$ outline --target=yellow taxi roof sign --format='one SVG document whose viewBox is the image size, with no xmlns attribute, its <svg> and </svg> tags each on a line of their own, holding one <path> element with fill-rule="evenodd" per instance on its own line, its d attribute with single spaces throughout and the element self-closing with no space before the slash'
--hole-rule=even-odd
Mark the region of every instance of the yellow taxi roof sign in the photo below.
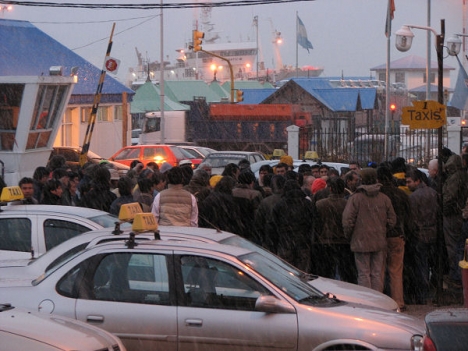
<svg viewBox="0 0 468 351">
<path fill-rule="evenodd" d="M 158 225 L 156 221 L 155 216 L 151 213 L 140 213 L 135 216 L 135 217 L 133 221 L 132 228 L 133 231 L 136 232 L 155 231 L 158 229 Z"/>
<path fill-rule="evenodd" d="M 304 157 L 305 160 L 314 160 L 319 158 L 317 152 L 312 150 L 308 150 L 310 151 L 306 151 Z"/>
<path fill-rule="evenodd" d="M 119 213 L 119 220 L 124 221 L 130 221 L 134 219 L 136 214 L 140 213 L 142 212 L 142 208 L 140 204 L 137 202 L 133 202 L 135 203 L 122 204 Z"/>
<path fill-rule="evenodd" d="M 3 188 L 0 197 L 0 202 L 8 202 L 20 200 L 24 199 L 24 196 L 20 187 L 18 186 L 9 186 Z"/>
<path fill-rule="evenodd" d="M 285 155 L 285 151 L 282 149 L 274 149 L 273 152 L 272 156 L 276 157 L 280 157 L 284 155 Z"/>
</svg>

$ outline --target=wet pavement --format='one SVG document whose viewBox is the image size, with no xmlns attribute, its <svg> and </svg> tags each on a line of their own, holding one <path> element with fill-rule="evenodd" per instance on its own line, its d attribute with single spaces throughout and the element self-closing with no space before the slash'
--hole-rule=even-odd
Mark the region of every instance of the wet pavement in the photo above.
<svg viewBox="0 0 468 351">
<path fill-rule="evenodd" d="M 441 292 L 438 299 L 435 291 L 433 291 L 430 298 L 428 298 L 426 305 L 407 305 L 407 310 L 403 313 L 414 316 L 418 318 L 424 319 L 425 315 L 433 311 L 438 309 L 457 308 L 463 308 L 464 303 L 463 296 L 463 288 L 448 288 L 445 283 L 443 289 Z"/>
</svg>

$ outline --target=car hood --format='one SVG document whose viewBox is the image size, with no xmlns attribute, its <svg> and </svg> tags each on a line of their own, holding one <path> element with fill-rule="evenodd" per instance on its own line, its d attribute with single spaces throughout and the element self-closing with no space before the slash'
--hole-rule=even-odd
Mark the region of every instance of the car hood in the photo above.
<svg viewBox="0 0 468 351">
<path fill-rule="evenodd" d="M 315 279 L 309 281 L 308 283 L 319 290 L 324 293 L 332 293 L 337 299 L 357 304 L 375 307 L 386 310 L 396 311 L 398 307 L 397 303 L 391 298 L 384 294 L 374 290 L 363 287 L 358 285 L 322 277 L 319 276 Z"/>
<path fill-rule="evenodd" d="M 410 340 L 413 335 L 419 335 L 423 336 L 425 333 L 425 326 L 424 321 L 409 315 L 381 309 L 348 303 L 339 303 L 335 306 L 331 306 L 327 304 L 324 306 L 312 306 L 303 304 L 297 305 L 298 316 L 298 320 L 301 331 L 301 335 L 318 336 L 327 336 L 322 338 L 322 345 L 316 348 L 324 349 L 328 346 L 327 342 L 333 340 L 359 340 L 365 343 L 371 343 L 381 349 L 389 349 L 408 350 L 410 347 Z"/>
</svg>

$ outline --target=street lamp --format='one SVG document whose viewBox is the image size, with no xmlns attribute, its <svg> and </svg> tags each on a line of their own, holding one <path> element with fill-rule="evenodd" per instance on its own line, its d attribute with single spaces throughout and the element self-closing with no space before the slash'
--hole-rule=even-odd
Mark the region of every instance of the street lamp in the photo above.
<svg viewBox="0 0 468 351">
<path fill-rule="evenodd" d="M 414 25 L 404 25 L 395 33 L 396 37 L 395 45 L 398 50 L 404 52 L 408 51 L 411 47 L 412 42 L 414 35 L 410 28 L 421 29 L 432 32 L 436 38 L 436 47 L 438 67 L 438 103 L 444 106 L 443 75 L 443 54 L 445 31 L 445 20 L 441 18 L 441 30 L 440 34 L 430 27 Z M 442 145 L 443 133 L 442 126 L 438 128 L 438 167 L 440 174 L 443 169 L 442 155 L 443 143 Z M 449 55 L 455 56 L 459 52 L 461 44 L 461 40 L 453 37 L 447 41 Z M 440 254 L 439 256 L 439 274 L 437 288 L 437 299 L 438 301 L 442 290 L 442 259 Z M 440 198 L 442 197 L 443 178 L 441 175 L 437 188 Z"/>
</svg>

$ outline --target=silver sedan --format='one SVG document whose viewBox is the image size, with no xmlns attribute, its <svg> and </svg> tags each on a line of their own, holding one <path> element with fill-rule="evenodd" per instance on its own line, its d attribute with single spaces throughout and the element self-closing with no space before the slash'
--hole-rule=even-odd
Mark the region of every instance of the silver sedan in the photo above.
<svg viewBox="0 0 468 351">
<path fill-rule="evenodd" d="M 424 332 L 423 322 L 409 316 L 390 311 L 344 302 L 323 294 L 280 265 L 251 250 L 219 244 L 184 241 L 136 241 L 130 240 L 103 243 L 80 252 L 46 274 L 34 280 L 9 279 L 0 281 L 0 294 L 4 300 L 43 312 L 68 316 L 98 326 L 119 336 L 128 350 L 199 350 L 226 350 L 230 351 L 277 350 L 419 350 Z"/>
</svg>

